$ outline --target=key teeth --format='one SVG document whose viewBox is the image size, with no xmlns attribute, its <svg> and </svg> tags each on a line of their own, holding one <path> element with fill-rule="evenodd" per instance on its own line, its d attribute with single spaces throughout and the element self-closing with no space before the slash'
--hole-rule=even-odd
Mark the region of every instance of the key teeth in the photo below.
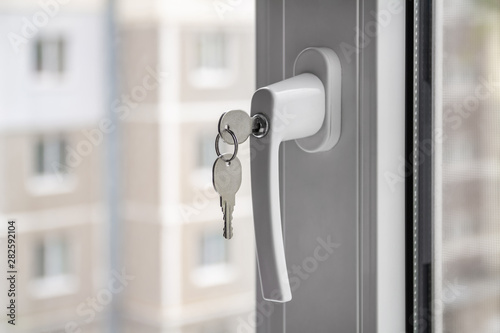
<svg viewBox="0 0 500 333">
<path fill-rule="evenodd" d="M 231 214 L 227 212 L 222 208 L 222 209 L 224 220 L 225 221 L 229 218 L 230 220 L 226 222 L 223 228 L 223 237 L 228 240 L 232 238 L 233 236 L 232 218 L 232 214 Z M 230 229 L 228 233 L 226 230 L 226 225 L 230 225 Z"/>
<path fill-rule="evenodd" d="M 225 222 L 227 218 L 231 219 L 227 222 L 232 223 L 233 217 L 232 219 L 232 214 L 227 214 L 229 213 L 224 212 L 224 210 L 222 210 L 223 214 L 223 218 Z"/>
<path fill-rule="evenodd" d="M 224 209 L 226 202 L 224 202 L 221 197 L 221 208 L 223 215 L 224 224 L 223 231 L 223 237 L 228 240 L 232 238 L 233 236 L 233 229 L 232 224 L 233 216 L 232 214 L 233 210 L 230 205 L 226 205 L 227 209 Z M 229 231 L 226 230 L 226 226 L 227 226 L 231 227 Z"/>
<path fill-rule="evenodd" d="M 228 240 L 232 238 L 233 234 L 233 229 L 231 225 L 229 233 L 226 232 L 226 228 L 224 226 L 223 233 L 224 238 L 228 239 Z"/>
</svg>

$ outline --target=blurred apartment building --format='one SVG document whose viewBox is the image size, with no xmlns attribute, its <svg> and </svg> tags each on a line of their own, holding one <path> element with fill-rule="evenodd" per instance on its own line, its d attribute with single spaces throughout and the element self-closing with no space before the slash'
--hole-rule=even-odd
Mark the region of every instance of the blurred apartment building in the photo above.
<svg viewBox="0 0 500 333">
<path fill-rule="evenodd" d="M 98 127 L 105 114 L 104 30 L 101 1 L 80 0 L 40 3 L 36 1 L 17 0 L 0 2 L 0 198 L 1 234 L 5 235 L 7 219 L 16 219 L 18 229 L 17 268 L 19 273 L 17 283 L 17 315 L 16 332 L 64 332 L 66 327 L 80 328 L 85 332 L 101 332 L 104 311 L 93 311 L 86 303 L 88 297 L 95 297 L 104 284 L 106 277 L 107 252 L 105 228 L 106 209 L 103 205 L 103 147 L 101 143 L 89 144 L 88 134 Z M 1 314 L 0 331 L 9 332 L 14 328 L 6 324 L 7 316 Z M 0 288 L 5 291 L 4 279 Z M 2 302 L 6 299 L 2 290 Z M 2 256 L 6 249 L 2 246 Z"/>
<path fill-rule="evenodd" d="M 136 278 L 124 294 L 124 332 L 226 333 L 251 331 L 255 292 L 255 268 L 249 182 L 249 149 L 242 146 L 240 156 L 243 164 L 244 180 L 236 201 L 233 239 L 229 241 L 222 238 L 222 216 L 218 195 L 212 190 L 211 169 L 216 157 L 214 147 L 218 118 L 224 112 L 235 108 L 248 110 L 250 98 L 254 90 L 254 55 L 253 2 L 243 2 L 225 13 L 218 12 L 211 1 L 129 1 L 119 1 L 119 29 L 118 44 L 122 93 L 132 96 L 130 111 L 122 120 L 123 191 L 124 213 L 124 263 Z M 146 86 L 153 71 L 155 79 L 150 88 Z"/>
<path fill-rule="evenodd" d="M 454 8 L 445 14 L 443 31 L 445 37 L 443 72 L 443 106 L 444 118 L 443 167 L 442 180 L 436 179 L 443 182 L 442 268 L 442 302 L 436 303 L 436 307 L 443 315 L 443 332 L 474 332 L 491 333 L 498 332 L 500 321 L 498 314 L 500 310 L 500 255 L 498 241 L 500 237 L 499 205 L 500 201 L 500 94 L 498 86 L 500 79 L 500 38 L 498 26 L 500 19 L 500 12 L 485 5 L 479 7 L 475 1 L 462 1 L 459 6 L 454 3 L 446 8 Z M 481 21 L 470 19 L 474 17 L 482 17 Z M 481 11 L 471 16 L 470 11 Z"/>
<path fill-rule="evenodd" d="M 234 239 L 228 242 L 222 238 L 222 217 L 218 197 L 211 187 L 211 166 L 215 159 L 214 146 L 217 120 L 221 113 L 233 108 L 246 108 L 254 88 L 254 54 L 253 3 L 247 2 L 222 13 L 205 1 L 118 1 L 118 33 L 115 45 L 106 45 L 105 2 L 100 0 L 45 2 L 11 0 L 0 3 L 0 34 L 9 38 L 0 38 L 0 191 L 0 213 L 3 220 L 14 218 L 18 221 L 19 240 L 18 321 L 17 332 L 105 332 L 110 296 L 120 300 L 120 332 L 183 332 L 218 333 L 250 330 L 254 319 L 248 314 L 254 307 L 254 257 L 249 184 L 248 150 L 241 149 L 240 156 L 244 165 L 244 182 L 238 196 L 234 219 Z M 99 137 L 114 130 L 106 117 L 109 109 L 107 56 L 113 47 L 118 55 L 119 96 L 111 106 L 120 116 L 120 167 L 121 235 L 115 235 L 122 248 L 120 256 L 124 269 L 133 279 L 119 295 L 109 292 L 110 275 L 105 180 L 105 145 Z"/>
</svg>

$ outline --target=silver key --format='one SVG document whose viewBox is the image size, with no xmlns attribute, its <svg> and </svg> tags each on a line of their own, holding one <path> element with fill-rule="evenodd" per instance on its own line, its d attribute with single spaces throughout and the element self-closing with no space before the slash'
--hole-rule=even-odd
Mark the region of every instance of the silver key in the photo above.
<svg viewBox="0 0 500 333">
<path fill-rule="evenodd" d="M 246 141 L 251 133 L 252 129 L 252 119 L 245 111 L 239 110 L 233 110 L 223 113 L 220 118 L 218 126 L 218 131 L 224 141 L 229 144 L 233 144 L 233 139 L 229 133 L 225 129 L 229 128 L 235 135 L 238 141 L 238 145 Z"/>
<path fill-rule="evenodd" d="M 266 135 L 269 128 L 269 124 L 267 118 L 262 114 L 257 114 L 251 117 L 245 112 L 241 110 L 232 110 L 222 114 L 219 120 L 218 127 L 218 131 L 224 142 L 233 146 L 234 141 L 230 133 L 225 129 L 230 129 L 235 135 L 239 144 L 245 142 L 251 134 L 260 139 Z"/>
<path fill-rule="evenodd" d="M 225 162 L 223 158 L 227 160 L 231 158 L 232 154 L 224 154 L 217 158 L 213 167 L 213 184 L 214 188 L 220 196 L 220 203 L 222 210 L 224 223 L 223 236 L 227 239 L 231 239 L 233 234 L 232 225 L 232 216 L 235 204 L 235 195 L 241 186 L 242 176 L 241 164 L 238 158 L 236 156 L 231 162 Z"/>
</svg>

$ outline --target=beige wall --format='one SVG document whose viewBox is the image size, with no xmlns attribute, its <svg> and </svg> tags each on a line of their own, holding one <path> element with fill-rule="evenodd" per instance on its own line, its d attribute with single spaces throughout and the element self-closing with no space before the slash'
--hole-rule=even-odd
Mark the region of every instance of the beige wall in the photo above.
<svg viewBox="0 0 500 333">
<path fill-rule="evenodd" d="M 118 56 L 120 63 L 120 91 L 125 94 L 130 94 L 136 85 L 142 86 L 145 76 L 149 75 L 148 68 L 155 70 L 158 68 L 159 54 L 158 55 L 159 42 L 158 25 L 152 22 L 144 22 L 140 23 L 129 24 L 121 27 L 119 31 L 119 37 L 117 42 L 118 52 Z M 159 89 L 154 89 L 148 92 L 147 96 L 141 103 L 142 105 L 147 104 L 158 103 L 159 99 Z"/>
<path fill-rule="evenodd" d="M 123 257 L 124 265 L 129 273 L 135 276 L 134 280 L 129 286 L 124 293 L 125 300 L 141 307 L 159 309 L 161 306 L 162 287 L 161 260 L 162 249 L 161 244 L 161 227 L 158 221 L 142 221 L 125 219 L 123 226 L 124 228 Z"/>
<path fill-rule="evenodd" d="M 123 189 L 122 193 L 124 201 L 132 201 L 137 204 L 157 205 L 160 204 L 160 172 L 159 127 L 158 123 L 130 122 L 122 124 L 122 138 L 121 142 L 122 152 L 122 161 L 121 165 L 123 172 Z"/>
</svg>

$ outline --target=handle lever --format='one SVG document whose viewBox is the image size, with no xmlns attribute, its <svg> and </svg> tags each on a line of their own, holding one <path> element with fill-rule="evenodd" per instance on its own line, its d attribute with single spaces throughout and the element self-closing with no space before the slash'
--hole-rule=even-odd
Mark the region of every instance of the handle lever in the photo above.
<svg viewBox="0 0 500 333">
<path fill-rule="evenodd" d="M 251 159 L 251 177 L 257 258 L 264 300 L 279 302 L 289 302 L 292 297 L 286 264 L 280 207 L 279 186 L 279 149 L 281 142 L 296 139 L 301 148 L 310 152 L 330 150 L 337 142 L 340 135 L 340 63 L 334 51 L 321 48 L 310 48 L 303 51 L 296 60 L 295 71 L 299 67 L 301 71 L 311 71 L 259 89 L 254 93 L 251 104 L 251 115 L 263 114 L 268 122 L 268 133 L 262 138 L 251 136 L 251 146 L 253 155 Z M 317 76 L 311 73 L 317 71 Z"/>
</svg>

